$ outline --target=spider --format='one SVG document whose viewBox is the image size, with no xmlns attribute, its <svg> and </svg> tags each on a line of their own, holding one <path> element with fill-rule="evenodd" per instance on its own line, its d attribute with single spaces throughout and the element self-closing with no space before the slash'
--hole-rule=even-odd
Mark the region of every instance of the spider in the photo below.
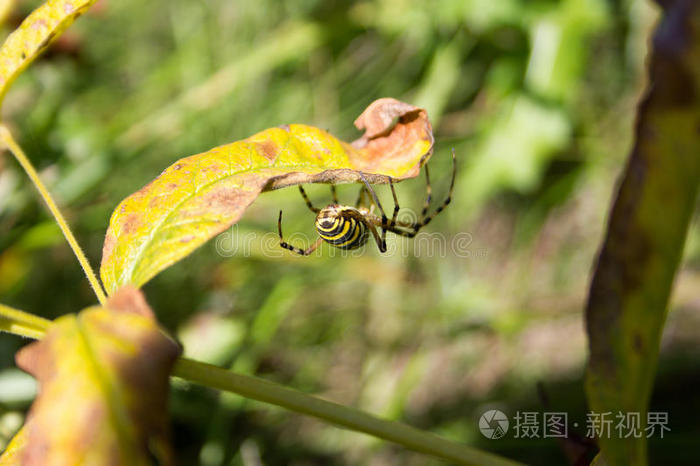
<svg viewBox="0 0 700 466">
<path fill-rule="evenodd" d="M 448 196 L 436 210 L 428 215 L 432 194 L 428 166 L 425 164 L 426 184 L 426 196 L 420 219 L 416 222 L 407 222 L 397 221 L 399 206 L 392 178 L 388 178 L 394 202 L 394 208 L 391 220 L 387 217 L 376 194 L 362 173 L 358 173 L 363 183 L 354 207 L 342 205 L 338 201 L 335 185 L 330 185 L 333 203 L 321 209 L 314 206 L 301 185 L 299 187 L 300 192 L 309 209 L 316 214 L 315 226 L 319 237 L 312 245 L 305 249 L 298 248 L 286 242 L 283 237 L 281 224 L 282 220 L 282 211 L 279 212 L 278 229 L 281 247 L 304 256 L 312 254 L 323 241 L 337 248 L 347 250 L 354 250 L 365 245 L 371 233 L 381 253 L 386 252 L 386 231 L 405 237 L 412 238 L 451 202 L 456 172 L 456 157 L 453 149 L 452 154 L 453 169 Z M 370 208 L 363 206 L 366 193 L 371 196 Z M 374 213 L 374 205 L 379 209 L 381 217 Z M 377 230 L 381 228 L 381 236 Z"/>
</svg>

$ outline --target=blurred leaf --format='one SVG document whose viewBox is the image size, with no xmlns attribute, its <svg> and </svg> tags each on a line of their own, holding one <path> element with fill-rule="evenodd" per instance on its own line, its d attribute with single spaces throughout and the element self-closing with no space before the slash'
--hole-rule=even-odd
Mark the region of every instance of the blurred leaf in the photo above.
<svg viewBox="0 0 700 466">
<path fill-rule="evenodd" d="M 26 253 L 18 248 L 10 248 L 0 253 L 0 276 L 2 279 L 0 282 L 0 292 L 4 295 L 8 294 L 25 280 L 30 270 L 30 264 Z"/>
<path fill-rule="evenodd" d="M 188 89 L 176 98 L 167 100 L 167 104 L 156 112 L 134 122 L 132 107 L 143 102 L 143 92 L 138 93 L 112 118 L 111 126 L 119 127 L 128 121 L 130 126 L 114 140 L 116 145 L 132 153 L 137 153 L 136 149 L 154 141 L 172 138 L 189 129 L 186 115 L 190 112 L 199 112 L 218 107 L 234 90 L 251 86 L 266 74 L 285 63 L 305 57 L 322 42 L 322 28 L 313 23 L 301 22 L 291 22 L 279 27 L 270 36 L 263 39 L 253 47 L 246 48 L 242 54 L 223 66 L 201 83 Z M 163 84 L 158 81 L 157 86 L 162 89 Z M 147 89 L 152 94 L 156 91 Z"/>
<path fill-rule="evenodd" d="M 5 22 L 15 6 L 16 0 L 0 0 L 0 26 Z"/>
<path fill-rule="evenodd" d="M 657 29 L 650 66 L 650 92 L 640 106 L 634 147 L 610 216 L 607 234 L 592 281 L 586 313 L 590 350 L 586 387 L 590 409 L 598 413 L 611 412 L 640 413 L 644 424 L 653 383 L 661 336 L 672 285 L 679 264 L 688 227 L 696 201 L 700 179 L 700 140 L 697 133 L 700 109 L 700 5 L 693 1 L 678 0 L 666 3 L 666 16 Z M 622 438 L 611 428 L 610 436 L 604 435 L 598 439 L 606 463 L 612 465 L 647 464 L 646 436 Z"/>
<path fill-rule="evenodd" d="M 125 199 L 114 212 L 106 235 L 100 273 L 108 295 L 125 284 L 141 286 L 160 271 L 187 255 L 209 239 L 223 231 L 238 220 L 246 209 L 262 191 L 303 183 L 322 182 L 339 183 L 359 180 L 358 171 L 367 173 L 371 182 L 387 182 L 389 176 L 398 179 L 414 177 L 431 154 L 433 142 L 432 130 L 425 110 L 388 98 L 373 102 L 354 123 L 360 129 L 365 129 L 365 134 L 351 145 L 335 138 L 325 131 L 305 125 L 292 125 L 269 129 L 245 139 L 179 160 L 143 189 Z"/>
<path fill-rule="evenodd" d="M 36 396 L 37 390 L 36 381 L 29 375 L 15 368 L 9 368 L 0 372 L 0 402 L 5 406 L 14 403 L 29 403 Z"/>
<path fill-rule="evenodd" d="M 24 423 L 25 417 L 23 410 L 9 410 L 0 414 L 0 448 L 3 452 L 9 445 L 11 441 L 19 432 Z M 31 378 L 28 374 L 24 375 Z M 32 378 L 32 382 L 35 383 L 35 382 Z"/>
<path fill-rule="evenodd" d="M 178 332 L 178 339 L 184 347 L 185 357 L 196 360 L 216 365 L 226 364 L 230 359 L 232 354 L 239 346 L 244 339 L 246 331 L 245 327 L 241 322 L 230 317 L 221 315 L 214 312 L 200 312 L 182 326 Z"/>
<path fill-rule="evenodd" d="M 431 116 L 432 124 L 439 128 L 439 121 L 449 102 L 450 96 L 461 77 L 460 62 L 462 55 L 468 53 L 467 47 L 460 47 L 458 43 L 453 41 L 436 50 L 425 78 L 417 92 L 414 101 L 416 105 L 426 109 Z"/>
<path fill-rule="evenodd" d="M 482 33 L 506 24 L 521 24 L 527 16 L 527 9 L 517 0 L 501 0 L 497 2 L 486 0 L 443 0 L 428 2 L 417 2 L 409 0 L 382 0 L 373 2 L 357 2 L 350 12 L 350 16 L 365 27 L 374 27 L 385 33 L 397 35 L 412 42 L 423 45 L 429 43 L 431 34 L 449 28 L 464 26 L 476 33 Z"/>
<path fill-rule="evenodd" d="M 19 248 L 23 251 L 28 251 L 40 249 L 62 243 L 64 240 L 59 227 L 54 220 L 48 220 L 32 226 L 23 234 L 18 242 Z"/>
<path fill-rule="evenodd" d="M 589 47 L 588 37 L 603 28 L 607 24 L 606 3 L 600 0 L 567 0 L 560 3 L 555 11 L 539 19 L 531 28 L 532 48 L 525 78 L 528 85 L 536 91 L 547 97 L 560 99 L 579 94 L 577 87 L 580 82 L 581 70 L 588 59 Z"/>
<path fill-rule="evenodd" d="M 554 108 L 548 108 L 525 96 L 522 95 L 503 103 L 504 110 L 489 130 L 486 137 L 466 167 L 464 178 L 461 184 L 468 187 L 469 197 L 465 200 L 471 207 L 467 211 L 482 204 L 487 197 L 502 189 L 513 189 L 526 192 L 536 186 L 545 167 L 558 150 L 563 149 L 569 140 L 571 130 L 569 121 L 561 110 Z"/>
<path fill-rule="evenodd" d="M 17 365 L 36 377 L 40 385 L 40 394 L 32 406 L 27 422 L 1 459 L 9 464 L 21 453 L 21 464 L 125 464 L 134 465 L 149 464 L 154 456 L 163 466 L 174 462 L 167 442 L 166 405 L 169 375 L 180 348 L 159 329 L 139 291 L 132 289 L 123 289 L 111 298 L 107 308 L 89 308 L 77 315 L 68 315 L 55 320 L 42 340 L 25 347 L 17 353 Z"/>
<path fill-rule="evenodd" d="M 22 22 L 21 26 L 8 37 L 0 50 L 0 102 L 15 78 L 54 40 L 79 16 L 93 4 L 96 0 L 49 0 L 36 9 Z"/>
<path fill-rule="evenodd" d="M 272 340 L 285 317 L 300 294 L 302 289 L 298 277 L 293 275 L 288 275 L 281 278 L 275 285 L 267 296 L 264 303 L 257 311 L 255 318 L 250 327 L 250 340 L 257 344 L 263 344 L 268 343 Z"/>
<path fill-rule="evenodd" d="M 482 31 L 512 22 L 517 23 L 522 20 L 524 10 L 520 3 L 516 0 L 503 0 L 496 2 L 488 0 L 462 0 L 456 3 L 463 5 L 463 15 L 465 22 L 478 31 Z"/>
<path fill-rule="evenodd" d="M 23 460 L 24 452 L 27 442 L 27 427 L 25 425 L 17 432 L 0 457 L 0 466 L 16 466 L 26 464 Z"/>
</svg>

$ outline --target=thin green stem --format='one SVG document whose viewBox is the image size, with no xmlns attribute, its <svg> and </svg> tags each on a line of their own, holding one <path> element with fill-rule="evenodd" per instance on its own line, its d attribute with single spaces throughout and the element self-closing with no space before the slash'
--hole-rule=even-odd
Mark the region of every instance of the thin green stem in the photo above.
<svg viewBox="0 0 700 466">
<path fill-rule="evenodd" d="M 100 304 L 106 303 L 106 296 L 93 270 L 64 218 L 51 195 L 41 180 L 35 169 L 20 147 L 16 142 L 8 128 L 4 125 L 0 124 L 0 139 L 13 154 L 27 174 L 39 192 L 56 221 L 78 260 L 89 282 L 95 293 Z"/>
<path fill-rule="evenodd" d="M 22 336 L 37 339 L 41 339 L 44 335 L 51 321 L 29 313 L 0 304 L 0 330 Z"/>
<path fill-rule="evenodd" d="M 209 387 L 234 393 L 247 398 L 271 404 L 303 414 L 312 416 L 343 427 L 402 445 L 418 452 L 435 456 L 460 465 L 501 466 L 512 466 L 520 463 L 469 447 L 395 421 L 383 420 L 358 410 L 308 395 L 259 378 L 242 375 L 211 365 L 183 358 L 177 362 L 173 372 L 174 376 Z M 0 304 L 0 331 L 6 331 L 18 335 L 38 339 L 42 338 L 52 321 Z"/>
<path fill-rule="evenodd" d="M 460 465 L 503 466 L 520 464 L 510 460 L 460 444 L 453 442 L 398 422 L 383 420 L 358 410 L 310 396 L 294 390 L 258 378 L 236 374 L 212 365 L 182 358 L 177 363 L 173 372 L 175 376 L 210 387 L 235 393 L 244 397 L 279 406 L 303 414 L 313 416 L 334 424 L 393 442 L 419 452 L 435 456 Z"/>
</svg>

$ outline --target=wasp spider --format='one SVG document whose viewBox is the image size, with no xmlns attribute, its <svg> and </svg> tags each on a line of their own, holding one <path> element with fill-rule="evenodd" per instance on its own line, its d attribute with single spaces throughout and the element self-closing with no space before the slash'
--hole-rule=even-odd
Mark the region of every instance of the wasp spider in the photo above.
<svg viewBox="0 0 700 466">
<path fill-rule="evenodd" d="M 302 186 L 299 186 L 300 193 L 309 209 L 316 214 L 315 226 L 319 237 L 312 245 L 305 249 L 298 248 L 284 241 L 281 227 L 282 211 L 279 212 L 278 229 L 281 247 L 305 256 L 314 252 L 323 241 L 339 249 L 352 250 L 359 248 L 366 244 L 371 234 L 381 253 L 386 252 L 386 231 L 402 236 L 412 238 L 450 203 L 454 186 L 456 170 L 455 154 L 452 150 L 452 159 L 453 165 L 451 181 L 447 198 L 432 213 L 428 214 L 432 195 L 428 165 L 424 167 L 426 178 L 426 196 L 420 218 L 417 222 L 402 222 L 397 220 L 399 206 L 392 178 L 388 178 L 394 202 L 394 208 L 391 220 L 387 217 L 373 189 L 361 172 L 360 177 L 363 183 L 355 207 L 340 205 L 334 185 L 331 185 L 333 203 L 321 209 L 314 207 Z M 365 197 L 369 194 L 370 208 L 364 207 Z M 381 215 L 374 214 L 375 205 Z M 377 230 L 381 228 L 381 235 Z"/>
</svg>

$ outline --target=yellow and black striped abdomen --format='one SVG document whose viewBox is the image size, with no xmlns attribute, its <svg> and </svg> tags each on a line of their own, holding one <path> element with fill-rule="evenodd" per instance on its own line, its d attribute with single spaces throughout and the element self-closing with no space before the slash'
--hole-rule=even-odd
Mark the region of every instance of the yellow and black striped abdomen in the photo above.
<svg viewBox="0 0 700 466">
<path fill-rule="evenodd" d="M 316 220 L 316 229 L 323 240 L 337 248 L 348 250 L 352 250 L 361 247 L 367 242 L 368 234 L 365 224 L 355 218 L 342 216 L 343 208 L 339 206 L 330 206 L 320 211 Z"/>
</svg>

